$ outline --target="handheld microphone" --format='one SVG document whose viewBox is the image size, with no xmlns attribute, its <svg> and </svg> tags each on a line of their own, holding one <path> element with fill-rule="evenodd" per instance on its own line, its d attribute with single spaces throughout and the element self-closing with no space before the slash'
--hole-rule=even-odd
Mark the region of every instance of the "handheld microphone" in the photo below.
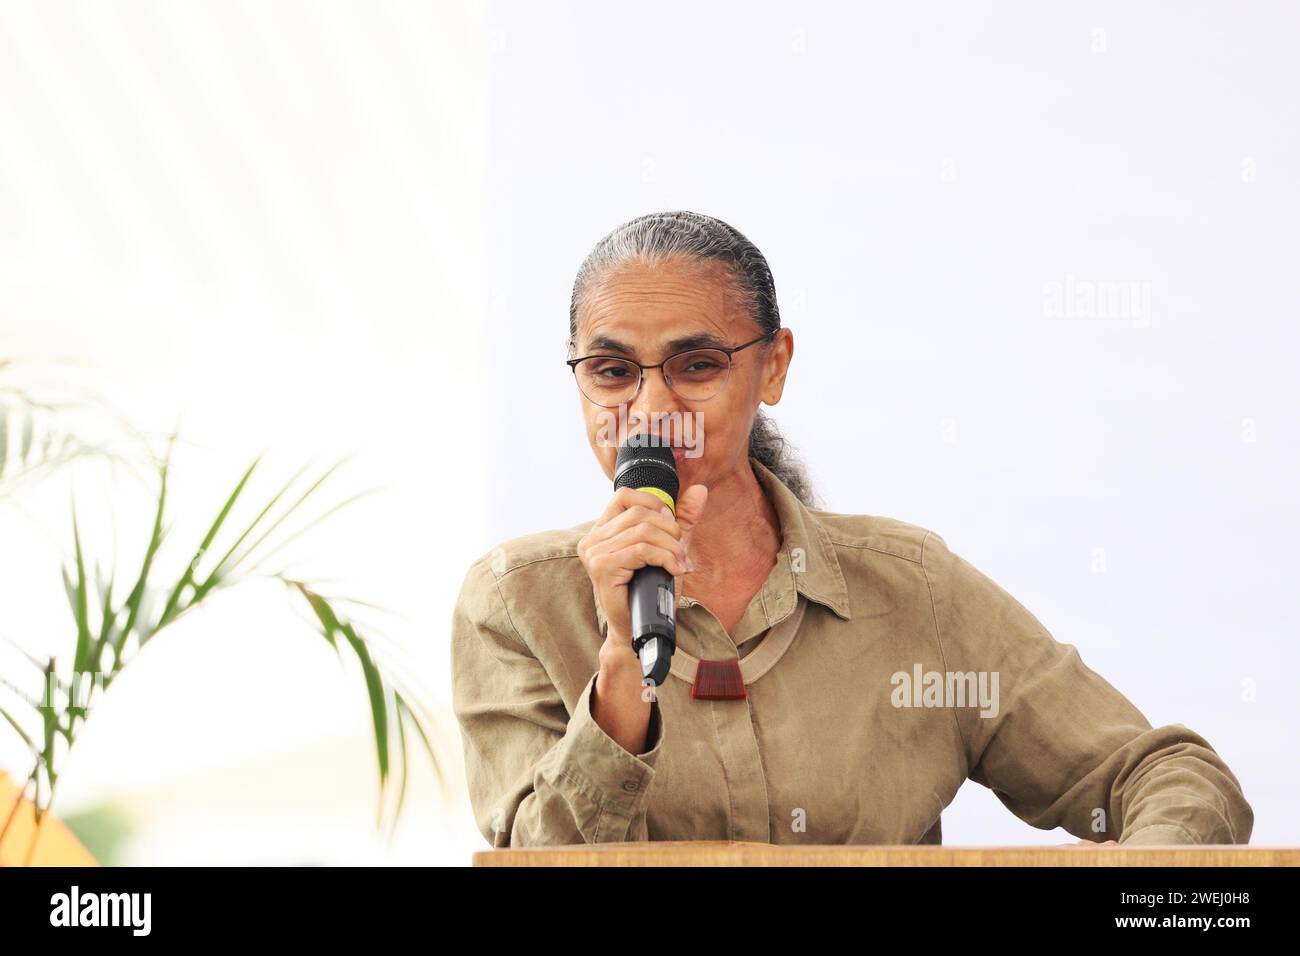
<svg viewBox="0 0 1300 956">
<path fill-rule="evenodd" d="M 640 661 L 644 680 L 658 686 L 667 679 L 675 646 L 675 612 L 676 602 L 673 576 L 662 567 L 645 566 L 634 571 L 629 586 L 629 600 L 632 646 Z M 631 487 L 657 495 L 675 513 L 679 482 L 671 447 L 653 443 L 655 438 L 645 433 L 629 437 L 618 449 L 613 488 Z"/>
</svg>

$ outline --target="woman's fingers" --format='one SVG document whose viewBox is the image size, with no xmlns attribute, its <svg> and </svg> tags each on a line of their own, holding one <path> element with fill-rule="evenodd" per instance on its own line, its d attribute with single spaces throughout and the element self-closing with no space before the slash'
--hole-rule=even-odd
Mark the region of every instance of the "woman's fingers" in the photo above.
<svg viewBox="0 0 1300 956">
<path fill-rule="evenodd" d="M 640 506 L 656 512 L 665 503 L 659 498 L 651 493 L 628 487 L 624 487 L 617 490 L 596 522 L 597 527 L 631 507 Z"/>
<path fill-rule="evenodd" d="M 638 569 L 647 566 L 662 567 L 675 577 L 685 573 L 684 566 L 674 553 L 663 548 L 644 542 L 637 542 L 617 550 L 590 555 L 588 559 L 589 571 L 601 590 L 614 590 L 625 587 Z"/>
<path fill-rule="evenodd" d="M 611 539 L 628 529 L 644 525 L 656 528 L 676 538 L 681 538 L 681 529 L 666 507 L 659 503 L 658 507 L 652 508 L 636 505 L 622 512 L 592 530 L 592 541 L 598 541 Z"/>
<path fill-rule="evenodd" d="M 621 566 L 628 571 L 629 580 L 633 571 L 645 566 L 655 566 L 662 567 L 675 577 L 685 573 L 685 568 L 681 559 L 670 550 L 643 541 L 631 545 L 617 553 L 627 562 Z"/>
<path fill-rule="evenodd" d="M 616 553 L 627 550 L 641 544 L 648 544 L 656 548 L 659 553 L 668 555 L 680 571 L 674 570 L 667 565 L 661 565 L 675 575 L 684 573 L 686 555 L 679 540 L 658 527 L 647 524 L 643 524 L 628 528 L 597 546 L 597 553 Z M 623 565 L 633 570 L 643 565 Z"/>
<path fill-rule="evenodd" d="M 578 542 L 578 554 L 596 588 L 598 599 L 607 619 L 610 638 L 625 639 L 630 628 L 627 587 L 636 569 L 648 566 L 660 567 L 676 577 L 688 572 L 683 530 L 668 507 L 656 495 L 631 488 L 622 488 L 617 490 L 600 517 Z"/>
</svg>

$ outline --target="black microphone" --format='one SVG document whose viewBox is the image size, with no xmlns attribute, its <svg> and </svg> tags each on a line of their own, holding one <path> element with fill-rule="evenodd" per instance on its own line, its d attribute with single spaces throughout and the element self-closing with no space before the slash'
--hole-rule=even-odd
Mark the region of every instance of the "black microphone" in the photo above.
<svg viewBox="0 0 1300 956">
<path fill-rule="evenodd" d="M 632 646 L 640 661 L 645 682 L 661 685 L 669 674 L 672 654 L 675 650 L 675 612 L 676 602 L 673 576 L 664 568 L 647 565 L 634 571 L 629 586 L 629 600 Z M 630 487 L 657 495 L 675 513 L 675 500 L 679 491 L 679 481 L 671 447 L 657 443 L 653 436 L 644 433 L 630 437 L 619 447 L 614 478 L 614 489 Z"/>
</svg>

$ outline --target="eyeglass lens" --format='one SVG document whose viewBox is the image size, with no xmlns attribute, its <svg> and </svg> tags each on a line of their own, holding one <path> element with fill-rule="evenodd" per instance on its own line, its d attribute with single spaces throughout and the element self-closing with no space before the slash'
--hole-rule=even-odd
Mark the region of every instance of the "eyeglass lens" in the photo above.
<svg viewBox="0 0 1300 956">
<path fill-rule="evenodd" d="M 718 350 L 704 349 L 679 354 L 669 359 L 662 369 L 669 387 L 683 399 L 698 401 L 713 397 L 722 387 L 730 367 L 729 355 Z M 636 364 L 613 357 L 594 356 L 577 363 L 576 370 L 579 385 L 585 396 L 597 404 L 613 407 L 631 399 L 637 392 L 641 371 Z"/>
</svg>

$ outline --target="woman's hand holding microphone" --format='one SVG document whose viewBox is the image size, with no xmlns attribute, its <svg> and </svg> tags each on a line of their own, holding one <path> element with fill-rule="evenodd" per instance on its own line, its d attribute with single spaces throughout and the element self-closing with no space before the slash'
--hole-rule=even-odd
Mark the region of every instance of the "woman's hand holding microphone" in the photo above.
<svg viewBox="0 0 1300 956">
<path fill-rule="evenodd" d="M 643 688 L 640 663 L 632 649 L 628 588 L 635 570 L 647 566 L 662 567 L 676 578 L 691 571 L 689 539 L 702 514 L 707 498 L 707 487 L 697 484 L 686 489 L 677 503 L 677 516 L 654 494 L 627 487 L 617 490 L 603 513 L 578 544 L 578 554 L 594 586 L 608 625 L 605 639 L 599 653 L 600 669 L 592 701 L 592 714 L 598 725 L 625 749 L 635 754 L 644 752 L 649 720 L 652 688 Z"/>
</svg>

